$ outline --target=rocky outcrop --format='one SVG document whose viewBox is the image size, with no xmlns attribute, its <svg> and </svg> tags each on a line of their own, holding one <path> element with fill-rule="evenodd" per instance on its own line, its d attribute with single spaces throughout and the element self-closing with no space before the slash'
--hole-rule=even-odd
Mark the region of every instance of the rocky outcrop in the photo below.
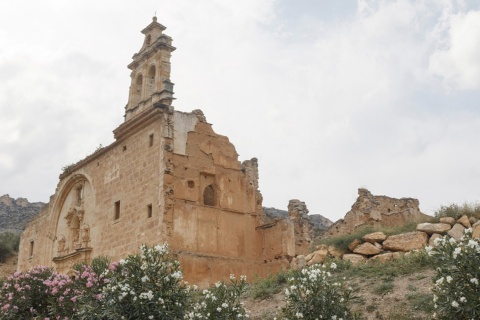
<svg viewBox="0 0 480 320">
<path fill-rule="evenodd" d="M 14 199 L 7 194 L 0 197 L 0 232 L 9 231 L 9 232 L 20 233 L 24 229 L 25 225 L 29 222 L 32 217 L 36 216 L 45 205 L 45 203 L 39 202 L 30 203 L 26 198 L 20 198 Z"/>
<path fill-rule="evenodd" d="M 326 232 L 326 236 L 332 236 L 351 233 L 360 227 L 365 226 L 373 226 L 377 227 L 384 226 L 400 226 L 412 222 L 423 222 L 432 218 L 420 212 L 418 199 L 404 198 L 398 199 L 385 196 L 374 196 L 366 189 L 362 188 L 358 190 L 358 197 L 356 201 L 352 206 L 351 210 L 346 214 L 344 218 L 334 223 Z"/>
</svg>

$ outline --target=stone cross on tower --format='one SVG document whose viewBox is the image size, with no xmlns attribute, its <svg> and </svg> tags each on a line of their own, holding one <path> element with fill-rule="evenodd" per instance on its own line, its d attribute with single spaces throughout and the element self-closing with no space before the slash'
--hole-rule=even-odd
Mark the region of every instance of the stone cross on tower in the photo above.
<svg viewBox="0 0 480 320">
<path fill-rule="evenodd" d="M 153 21 L 145 28 L 141 31 L 145 36 L 144 42 L 139 52 L 133 55 L 133 60 L 128 66 L 131 71 L 131 83 L 128 102 L 125 108 L 125 121 L 134 117 L 144 110 L 149 108 L 156 104 L 171 105 L 173 99 L 173 84 L 170 80 L 170 60 L 171 54 L 176 48 L 172 46 L 172 38 L 162 33 L 167 28 L 157 22 L 157 17 L 153 17 Z"/>
</svg>

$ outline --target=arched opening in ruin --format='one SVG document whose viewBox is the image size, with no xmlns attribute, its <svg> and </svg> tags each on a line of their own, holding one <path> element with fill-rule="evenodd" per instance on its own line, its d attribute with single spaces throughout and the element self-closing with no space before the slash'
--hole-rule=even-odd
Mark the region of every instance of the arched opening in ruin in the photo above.
<svg viewBox="0 0 480 320">
<path fill-rule="evenodd" d="M 156 69 L 155 65 L 151 65 L 148 71 L 147 78 L 147 96 L 149 96 L 153 94 L 155 90 L 155 81 Z"/>
<path fill-rule="evenodd" d="M 134 105 L 138 104 L 141 100 L 142 94 L 143 78 L 142 74 L 138 74 L 136 78 L 135 83 L 132 94 L 132 104 Z"/>
<path fill-rule="evenodd" d="M 215 206 L 215 189 L 213 185 L 207 185 L 209 186 L 205 187 L 203 194 L 203 204 L 206 205 L 211 206 Z"/>
</svg>

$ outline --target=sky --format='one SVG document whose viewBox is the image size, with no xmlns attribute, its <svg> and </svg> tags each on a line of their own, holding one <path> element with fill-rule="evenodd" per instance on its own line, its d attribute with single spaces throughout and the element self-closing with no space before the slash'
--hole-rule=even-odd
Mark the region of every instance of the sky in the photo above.
<svg viewBox="0 0 480 320">
<path fill-rule="evenodd" d="M 45 202 L 54 194 L 61 168 L 90 154 L 101 144 L 105 146 L 113 142 L 112 130 L 122 123 L 130 82 L 130 72 L 126 67 L 143 43 L 142 29 L 149 24 L 155 14 L 173 40 L 171 81 L 175 84 L 175 109 L 186 112 L 201 108 L 215 132 L 229 137 L 243 161 L 255 157 L 259 160 L 260 189 L 266 206 L 286 210 L 290 198 L 305 201 L 311 214 L 320 214 L 334 221 L 343 217 L 357 198 L 357 188 L 366 188 L 376 195 L 418 198 L 422 212 L 432 214 L 442 205 L 480 202 L 480 2 L 473 0 L 332 1 L 328 0 L 248 0 L 236 1 L 214 0 L 195 1 L 177 0 L 101 1 L 17 0 L 0 2 L 0 193 Z"/>
</svg>

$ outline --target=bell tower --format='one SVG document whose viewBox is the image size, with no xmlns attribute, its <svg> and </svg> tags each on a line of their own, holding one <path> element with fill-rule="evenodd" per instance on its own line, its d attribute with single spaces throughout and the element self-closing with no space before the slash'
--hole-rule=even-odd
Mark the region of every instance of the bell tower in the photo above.
<svg viewBox="0 0 480 320">
<path fill-rule="evenodd" d="M 170 60 L 171 54 L 176 48 L 172 46 L 172 38 L 162 33 L 167 28 L 157 22 L 157 17 L 153 17 L 153 21 L 145 28 L 141 32 L 145 35 L 144 42 L 139 52 L 133 55 L 133 60 L 128 66 L 131 71 L 131 83 L 128 102 L 125 108 L 125 122 L 147 109 L 158 103 L 166 105 L 171 105 L 173 98 L 173 84 L 170 80 Z"/>
</svg>

